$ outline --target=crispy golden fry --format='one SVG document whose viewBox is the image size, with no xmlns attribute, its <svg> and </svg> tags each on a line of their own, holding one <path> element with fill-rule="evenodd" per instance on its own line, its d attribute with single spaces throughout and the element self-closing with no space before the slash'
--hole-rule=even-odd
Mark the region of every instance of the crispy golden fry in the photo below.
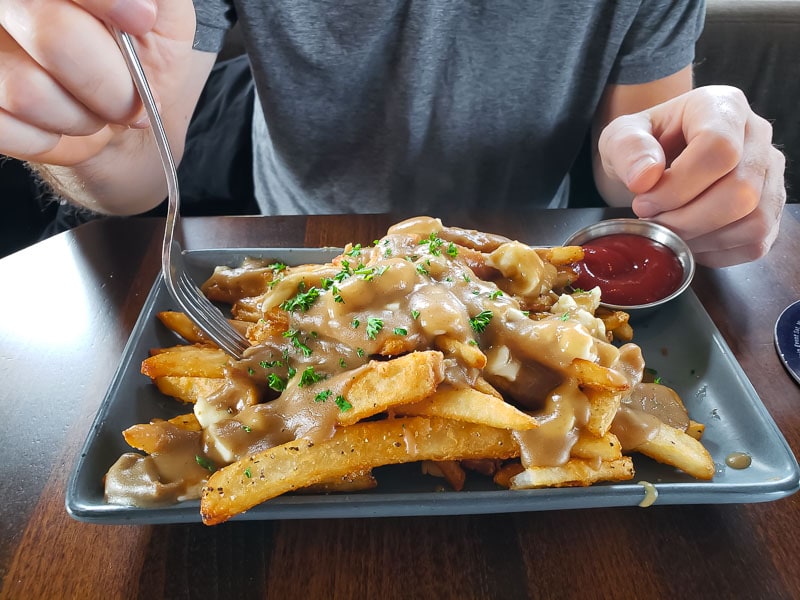
<svg viewBox="0 0 800 600">
<path fill-rule="evenodd" d="M 596 436 L 601 437 L 605 436 L 609 430 L 620 406 L 623 393 L 588 387 L 582 390 L 589 402 L 589 418 L 585 426 L 586 430 Z"/>
<path fill-rule="evenodd" d="M 211 343 L 207 336 L 193 323 L 185 313 L 177 311 L 160 311 L 156 316 L 166 327 L 177 334 L 190 343 Z"/>
<path fill-rule="evenodd" d="M 629 323 L 624 323 L 619 326 L 612 331 L 613 337 L 617 340 L 621 342 L 629 342 L 634 338 L 633 329 Z"/>
<path fill-rule="evenodd" d="M 502 394 L 493 386 L 481 376 L 482 377 L 477 377 L 473 385 L 474 389 L 479 392 L 496 397 L 496 398 L 503 399 Z"/>
<path fill-rule="evenodd" d="M 423 474 L 444 478 L 453 490 L 460 491 L 463 489 L 466 479 L 466 473 L 458 461 L 450 460 L 448 461 L 422 461 L 421 465 Z"/>
<path fill-rule="evenodd" d="M 337 422 L 341 425 L 351 425 L 362 419 L 382 412 L 397 405 L 416 401 L 432 394 L 444 377 L 442 365 L 442 354 L 436 350 L 412 353 L 389 361 L 371 361 L 364 370 L 357 373 L 346 394 L 352 408 L 339 414 Z"/>
<path fill-rule="evenodd" d="M 201 515 L 204 523 L 208 525 L 220 523 L 254 506 L 284 493 L 360 470 L 382 465 L 427 460 L 454 460 L 470 458 L 508 458 L 518 454 L 518 449 L 509 431 L 442 419 L 415 417 L 361 423 L 340 429 L 328 440 L 316 444 L 302 439 L 257 453 L 215 472 L 209 479 L 201 498 Z"/>
<path fill-rule="evenodd" d="M 511 487 L 511 480 L 517 475 L 524 471 L 524 468 L 519 461 L 513 461 L 505 464 L 498 469 L 493 478 L 494 482 L 498 485 L 507 489 Z"/>
<path fill-rule="evenodd" d="M 259 297 L 247 297 L 239 300 L 231 306 L 231 313 L 234 318 L 242 322 L 253 323 L 258 321 L 263 315 L 260 308 L 259 301 Z"/>
<path fill-rule="evenodd" d="M 705 425 L 694 420 L 690 420 L 689 424 L 686 430 L 687 434 L 697 440 L 701 440 L 705 430 Z"/>
<path fill-rule="evenodd" d="M 582 261 L 584 257 L 584 251 L 582 246 L 555 246 L 546 248 L 536 248 L 535 250 L 542 260 L 546 261 L 556 266 L 568 265 Z"/>
<path fill-rule="evenodd" d="M 578 458 L 589 459 L 599 459 L 603 461 L 611 461 L 620 459 L 622 455 L 621 445 L 618 439 L 614 434 L 608 433 L 603 436 L 596 436 L 592 435 L 587 432 L 582 432 L 578 439 L 571 450 L 571 456 Z"/>
<path fill-rule="evenodd" d="M 229 356 L 222 350 L 208 346 L 195 345 L 191 346 L 178 346 L 166 349 L 150 357 L 142 362 L 141 373 L 152 378 L 167 376 L 184 376 L 221 378 L 225 376 L 225 370 L 229 363 Z"/>
<path fill-rule="evenodd" d="M 698 479 L 709 480 L 713 478 L 715 468 L 713 460 L 708 452 L 700 442 L 686 433 L 662 422 L 652 438 L 633 449 L 659 462 L 671 465 Z"/>
<path fill-rule="evenodd" d="M 378 483 L 373 474 L 371 469 L 365 470 L 347 474 L 328 481 L 325 481 L 299 489 L 298 493 L 308 494 L 347 493 L 372 489 L 377 487 Z"/>
<path fill-rule="evenodd" d="M 246 335 L 251 344 L 255 345 L 279 338 L 289 330 L 289 314 L 276 308 L 268 311 L 254 322 L 248 325 Z"/>
<path fill-rule="evenodd" d="M 544 487 L 562 487 L 587 486 L 600 481 L 619 481 L 632 479 L 634 473 L 633 464 L 631 458 L 626 456 L 616 460 L 598 462 L 594 460 L 574 458 L 568 460 L 564 465 L 549 467 L 534 467 L 528 468 L 511 478 L 510 485 L 511 489 L 522 489 Z"/>
<path fill-rule="evenodd" d="M 626 391 L 630 388 L 630 384 L 624 375 L 619 372 L 603 366 L 597 363 L 587 360 L 579 358 L 575 358 L 572 362 L 569 368 L 570 373 L 577 379 L 581 388 L 589 388 L 612 391 Z"/>
<path fill-rule="evenodd" d="M 166 421 L 155 420 L 149 423 L 134 425 L 122 432 L 123 436 L 129 445 L 148 454 L 152 454 L 158 451 L 161 445 L 171 436 L 171 432 L 176 429 L 184 431 L 201 432 L 201 425 L 196 419 L 193 413 L 183 414 Z"/>
<path fill-rule="evenodd" d="M 473 389 L 451 389 L 438 390 L 432 395 L 417 403 L 393 407 L 395 414 L 411 416 L 436 416 L 456 420 L 482 424 L 487 426 L 513 430 L 527 430 L 536 428 L 538 424 L 534 417 L 530 416 L 504 401 L 492 395 L 485 394 Z"/>
<path fill-rule="evenodd" d="M 466 343 L 451 336 L 445 335 L 440 335 L 435 338 L 434 345 L 445 353 L 445 356 L 452 355 L 456 357 L 467 366 L 472 368 L 483 369 L 486 365 L 487 360 L 486 356 L 477 346 Z"/>
</svg>

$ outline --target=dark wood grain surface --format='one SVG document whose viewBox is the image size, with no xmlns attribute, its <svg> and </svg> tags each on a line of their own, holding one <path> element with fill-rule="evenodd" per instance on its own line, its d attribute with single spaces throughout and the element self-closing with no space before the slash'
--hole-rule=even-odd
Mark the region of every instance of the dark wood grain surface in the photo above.
<svg viewBox="0 0 800 600">
<path fill-rule="evenodd" d="M 87 224 L 0 260 L 0 482 L 0 573 L 2 598 L 394 598 L 525 598 L 529 597 L 688 598 L 800 598 L 800 493 L 774 502 L 734 505 L 668 506 L 560 511 L 474 516 L 253 522 L 234 522 L 212 528 L 196 525 L 124 526 L 92 525 L 71 520 L 64 508 L 66 483 L 146 296 L 158 272 L 163 221 L 159 219 L 113 219 Z M 800 206 L 786 208 L 779 240 L 767 258 L 752 264 L 716 271 L 701 269 L 692 285 L 794 451 L 800 451 L 800 387 L 785 373 L 773 346 L 773 327 L 782 308 L 800 298 Z M 321 246 L 373 241 L 395 220 L 390 216 L 276 217 L 241 217 L 184 220 L 186 247 Z M 529 217 L 499 215 L 449 218 L 446 223 L 497 232 L 529 242 L 558 243 L 581 225 L 620 213 L 608 209 L 536 212 Z"/>
</svg>

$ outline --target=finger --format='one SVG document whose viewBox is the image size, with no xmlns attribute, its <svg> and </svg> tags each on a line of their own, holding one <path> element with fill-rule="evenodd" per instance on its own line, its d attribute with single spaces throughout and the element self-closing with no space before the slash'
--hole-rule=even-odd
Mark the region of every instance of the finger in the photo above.
<svg viewBox="0 0 800 600">
<path fill-rule="evenodd" d="M 633 209 L 638 216 L 645 218 L 680 207 L 697 197 L 717 181 L 733 170 L 742 158 L 747 117 L 752 113 L 742 93 L 734 88 L 701 88 L 683 96 L 683 107 L 680 115 L 686 147 L 675 159 L 657 184 L 634 200 Z M 657 123 L 666 122 L 676 119 L 676 105 L 664 104 L 652 110 L 651 118 Z"/>
<path fill-rule="evenodd" d="M 23 160 L 30 160 L 30 157 L 49 151 L 56 146 L 61 136 L 40 129 L 16 118 L 4 110 L 0 110 L 0 153 Z"/>
<path fill-rule="evenodd" d="M 767 121 L 752 113 L 745 128 L 747 142 L 743 147 L 741 160 L 735 168 L 693 199 L 677 208 L 658 214 L 652 219 L 669 227 L 686 240 L 691 240 L 725 227 L 745 217 L 759 208 L 762 197 L 768 211 L 770 201 L 766 192 L 766 182 L 770 170 L 782 177 L 783 169 L 783 156 L 771 146 L 772 129 Z"/>
<path fill-rule="evenodd" d="M 4 75 L 0 81 L 0 108 L 16 118 L 42 130 L 58 134 L 87 135 L 97 131 L 104 125 L 70 95 L 27 55 L 5 31 L 0 29 L 0 70 Z"/>
<path fill-rule="evenodd" d="M 646 113 L 639 113 L 620 117 L 611 122 L 602 132 L 598 142 L 598 148 L 604 170 L 610 177 L 618 179 L 624 183 L 629 190 L 637 194 L 643 193 L 650 189 L 662 176 L 666 163 L 663 149 L 653 135 L 652 124 Z"/>
<path fill-rule="evenodd" d="M 102 21 L 108 22 L 133 35 L 143 35 L 152 30 L 156 22 L 157 6 L 153 0 L 72 0 L 77 4 L 85 9 Z"/>
<path fill-rule="evenodd" d="M 137 120 L 141 107 L 121 52 L 105 24 L 72 2 L 53 0 L 37 0 L 32 2 L 12 2 L 8 10 L 0 11 L 2 25 L 21 47 L 71 95 L 104 122 L 123 124 Z"/>
<path fill-rule="evenodd" d="M 711 267 L 721 267 L 751 261 L 759 258 L 768 252 L 777 238 L 783 209 L 786 201 L 786 192 L 783 174 L 785 159 L 779 151 L 773 149 L 774 153 L 773 167 L 768 170 L 762 198 L 757 209 L 743 218 L 723 228 L 690 241 L 689 244 L 698 262 Z"/>
<path fill-rule="evenodd" d="M 93 157 L 110 142 L 114 133 L 112 127 L 106 126 L 95 134 L 79 137 L 61 136 L 58 144 L 46 152 L 26 158 L 30 162 L 69 167 L 80 164 Z"/>
</svg>

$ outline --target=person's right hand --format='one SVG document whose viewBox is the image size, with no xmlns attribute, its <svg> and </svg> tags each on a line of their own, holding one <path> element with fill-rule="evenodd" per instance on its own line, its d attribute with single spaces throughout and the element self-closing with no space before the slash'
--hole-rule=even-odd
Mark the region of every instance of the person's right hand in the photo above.
<svg viewBox="0 0 800 600">
<path fill-rule="evenodd" d="M 194 10 L 191 0 L 168 0 L 157 5 L 155 0 L 3 0 L 0 6 L 0 153 L 30 162 L 64 166 L 78 165 L 99 154 L 121 130 L 147 127 L 146 117 L 122 55 L 107 24 L 112 24 L 134 36 L 137 49 L 155 96 L 162 105 L 179 102 L 181 82 L 189 64 L 195 27 Z"/>
</svg>

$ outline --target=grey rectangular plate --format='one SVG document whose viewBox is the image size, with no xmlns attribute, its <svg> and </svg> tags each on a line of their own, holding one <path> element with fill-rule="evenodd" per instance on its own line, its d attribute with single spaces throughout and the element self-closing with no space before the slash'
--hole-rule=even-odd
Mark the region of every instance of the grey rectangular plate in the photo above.
<svg viewBox="0 0 800 600">
<path fill-rule="evenodd" d="M 645 496 L 639 481 L 652 482 L 658 490 L 657 504 L 743 503 L 771 501 L 790 495 L 800 488 L 800 468 L 788 445 L 718 331 L 693 292 L 688 291 L 659 312 L 632 319 L 636 342 L 643 350 L 646 363 L 682 396 L 692 418 L 707 425 L 703 440 L 718 467 L 713 481 L 704 482 L 635 454 L 635 482 L 597 484 L 591 487 L 511 491 L 499 488 L 486 478 L 469 476 L 463 492 L 441 491 L 441 480 L 421 475 L 418 464 L 388 466 L 374 470 L 379 483 L 377 489 L 353 494 L 289 495 L 275 498 L 235 518 L 247 520 L 473 514 L 637 505 Z M 122 360 L 91 428 L 68 485 L 65 507 L 71 516 L 82 521 L 101 523 L 173 523 L 200 522 L 198 500 L 155 509 L 111 505 L 104 502 L 102 477 L 122 452 L 131 451 L 120 433 L 129 426 L 155 418 L 171 418 L 186 409 L 159 393 L 139 367 L 151 348 L 176 344 L 176 337 L 157 321 L 156 312 L 175 308 L 160 276 L 151 290 L 124 351 Z M 247 255 L 271 258 L 290 264 L 328 261 L 338 252 L 334 249 L 230 249 L 186 252 L 196 281 L 205 281 L 216 265 L 238 265 Z M 725 457 L 734 451 L 750 454 L 753 463 L 748 469 L 734 470 L 725 466 Z"/>
</svg>

